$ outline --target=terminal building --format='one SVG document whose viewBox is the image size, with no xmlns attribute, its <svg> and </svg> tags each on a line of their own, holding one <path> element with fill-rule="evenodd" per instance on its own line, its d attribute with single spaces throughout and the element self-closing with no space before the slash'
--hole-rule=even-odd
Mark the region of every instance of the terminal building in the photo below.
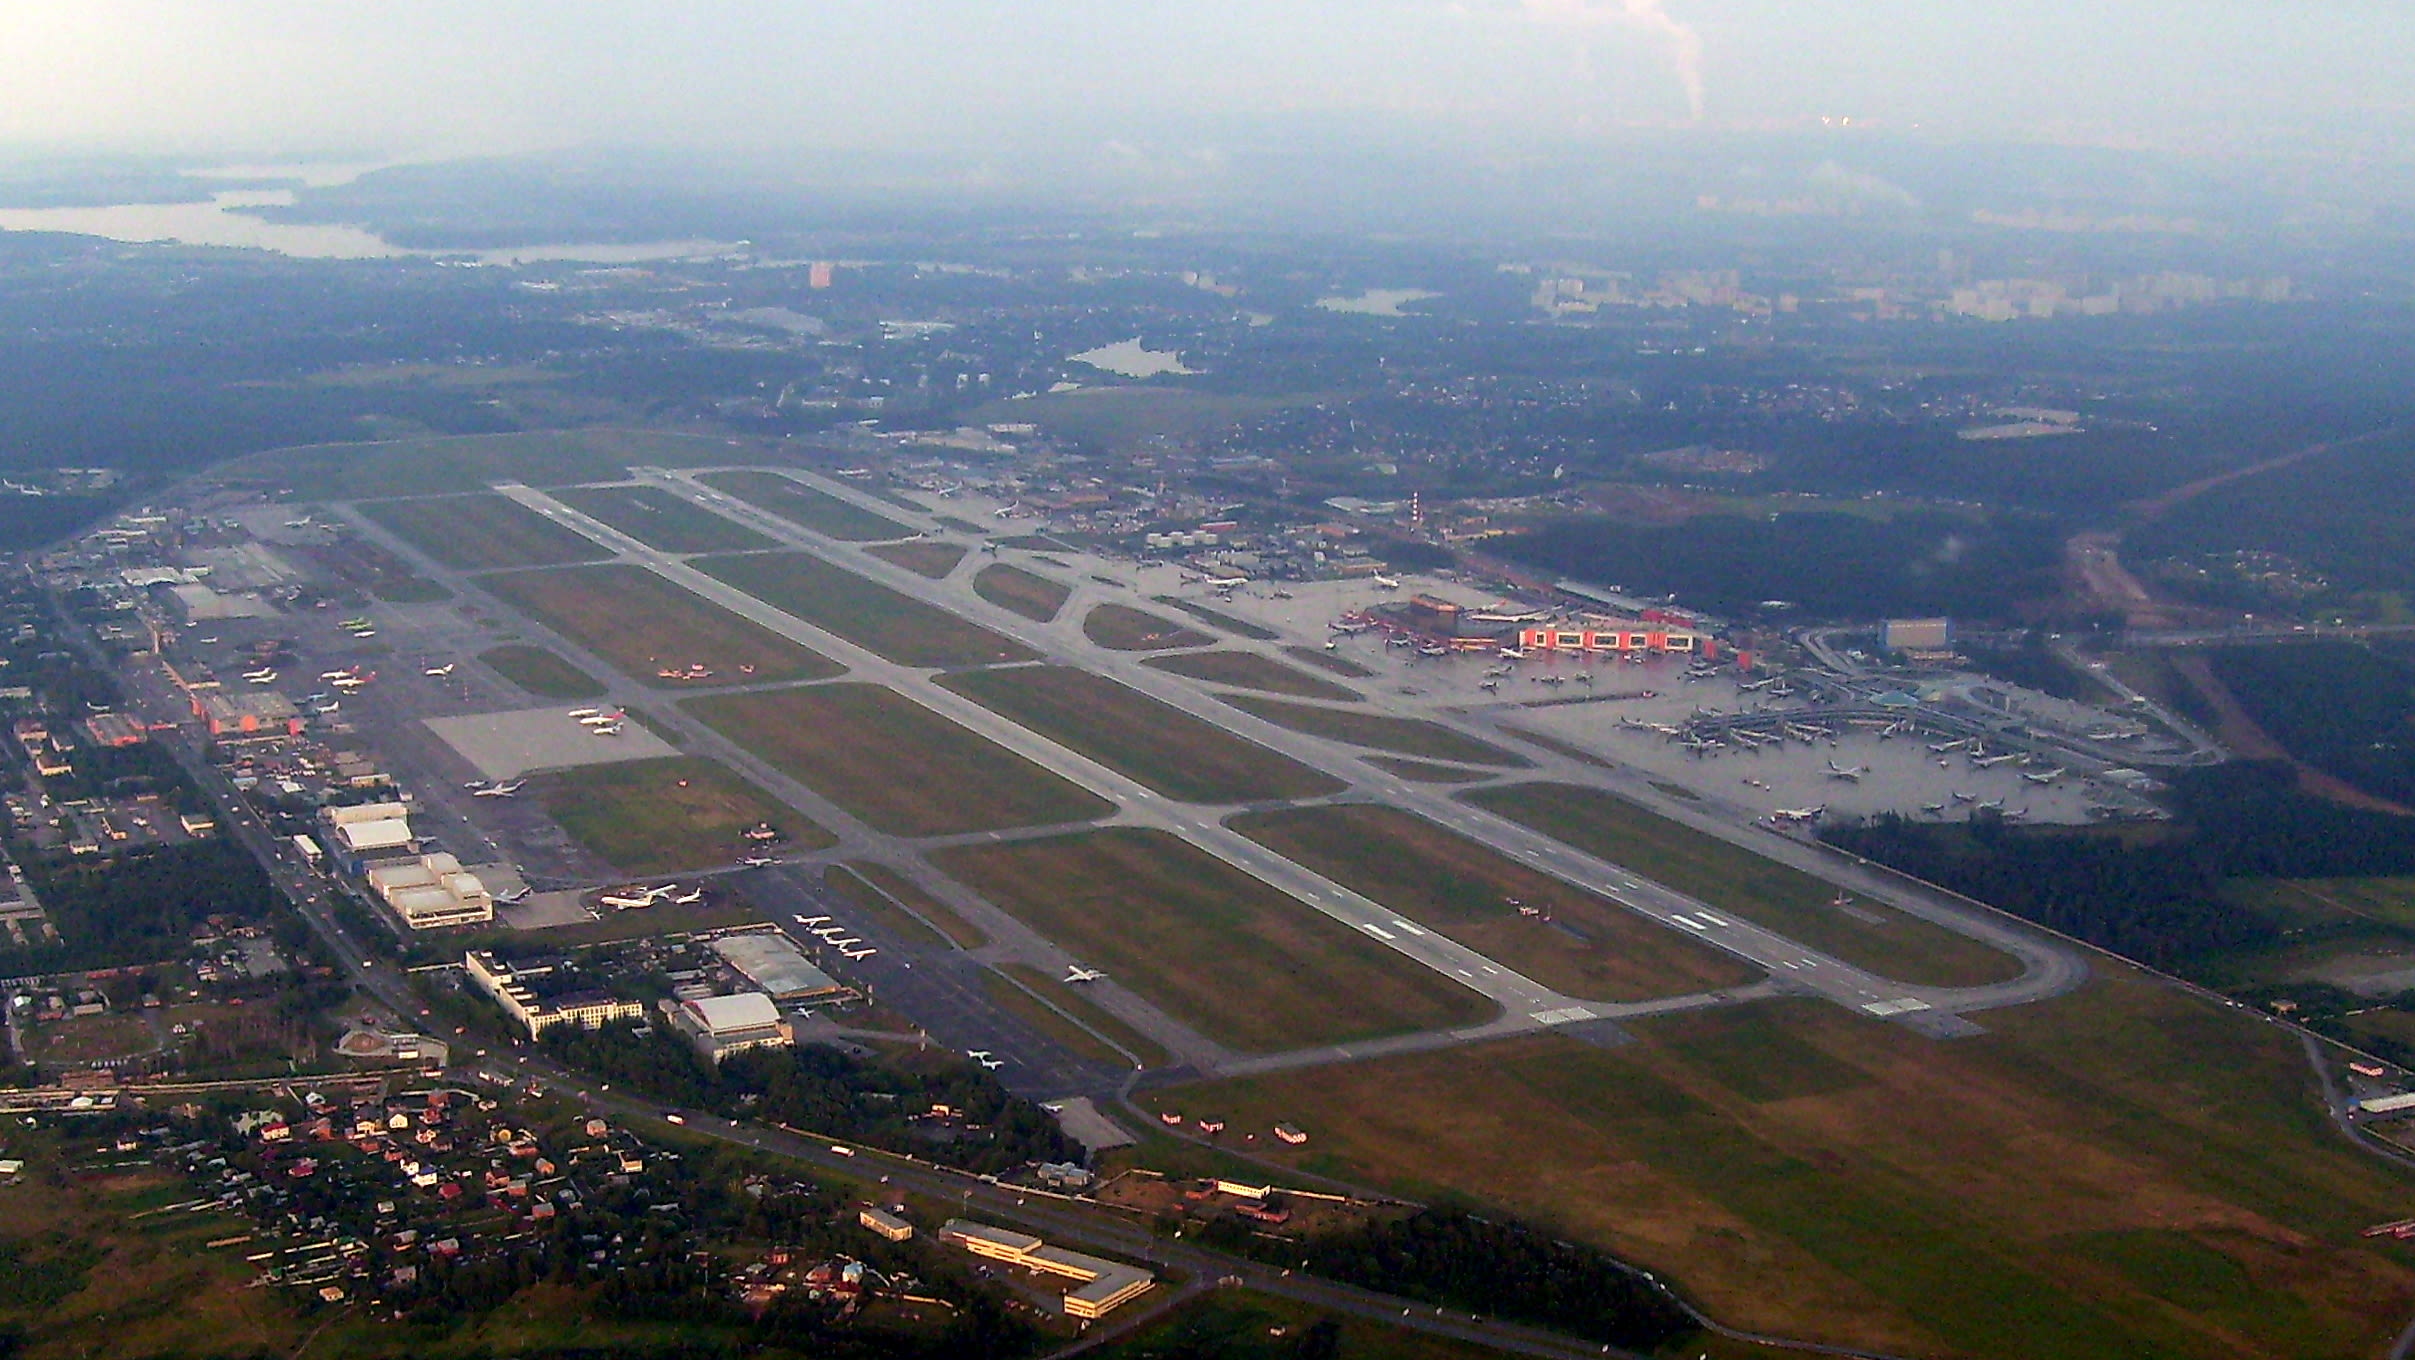
<svg viewBox="0 0 2415 1360">
<path fill-rule="evenodd" d="M 464 955 L 464 968 L 470 979 L 533 1037 L 558 1024 L 573 1024 L 595 1029 L 613 1020 L 640 1018 L 644 1012 L 641 1004 L 599 991 L 574 991 L 543 997 L 529 984 L 540 983 L 554 971 L 552 964 L 510 964 L 497 959 L 490 951 L 478 950 Z"/>
<path fill-rule="evenodd" d="M 793 1042 L 793 1030 L 770 997 L 758 991 L 663 1003 L 675 1027 L 688 1036 L 701 1053 L 716 1064 L 730 1054 L 753 1048 L 787 1046 Z"/>
<path fill-rule="evenodd" d="M 951 1219 L 941 1227 L 938 1240 L 964 1248 L 972 1254 L 1020 1268 L 1063 1278 L 1073 1282 L 1062 1297 L 1065 1315 L 1086 1321 L 1097 1319 L 1146 1291 L 1155 1281 L 1151 1271 L 1050 1246 L 1035 1236 L 960 1219 Z"/>
<path fill-rule="evenodd" d="M 304 725 L 299 709 L 286 696 L 272 690 L 231 693 L 218 689 L 190 689 L 189 696 L 194 716 L 202 721 L 212 737 L 270 736 L 300 735 Z"/>
</svg>

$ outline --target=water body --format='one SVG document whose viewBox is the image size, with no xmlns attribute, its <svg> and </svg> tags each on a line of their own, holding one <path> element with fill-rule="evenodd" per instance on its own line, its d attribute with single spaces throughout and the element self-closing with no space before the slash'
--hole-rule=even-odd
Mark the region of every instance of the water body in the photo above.
<svg viewBox="0 0 2415 1360">
<path fill-rule="evenodd" d="M 216 192 L 205 202 L 0 210 L 0 230 L 78 234 L 131 243 L 162 243 L 268 250 L 294 258 L 347 260 L 416 257 L 477 260 L 481 264 L 507 265 L 546 260 L 609 264 L 726 253 L 734 248 L 726 244 L 697 240 L 620 244 L 557 244 L 470 251 L 419 250 L 398 246 L 373 232 L 352 225 L 275 222 L 240 210 L 250 207 L 289 206 L 297 200 L 291 189 L 235 189 Z M 311 182 L 342 182 L 302 172 L 304 167 L 260 167 L 259 172 Z M 196 172 L 196 178 L 252 178 L 251 169 L 231 167 L 218 171 Z"/>
<path fill-rule="evenodd" d="M 1412 288 L 1408 289 L 1369 289 L 1354 297 L 1330 296 L 1319 299 L 1316 305 L 1321 309 L 1339 313 L 1388 317 L 1399 317 L 1410 315 L 1402 310 L 1404 304 L 1442 296 L 1436 292 Z"/>
<path fill-rule="evenodd" d="M 1186 375 L 1200 372 L 1183 366 L 1179 351 L 1153 351 L 1146 348 L 1138 337 L 1072 355 L 1069 361 L 1082 363 L 1129 378 L 1146 378 L 1165 374 Z"/>
</svg>

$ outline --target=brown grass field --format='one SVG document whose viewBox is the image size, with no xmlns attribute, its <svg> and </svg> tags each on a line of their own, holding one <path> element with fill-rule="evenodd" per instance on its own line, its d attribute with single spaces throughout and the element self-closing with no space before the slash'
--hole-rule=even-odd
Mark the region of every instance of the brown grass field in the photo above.
<svg viewBox="0 0 2415 1360">
<path fill-rule="evenodd" d="M 908 836 L 929 836 L 1094 819 L 1113 811 L 1109 802 L 882 686 L 843 684 L 699 698 L 688 702 L 688 709 L 725 735 L 885 833 Z"/>
<path fill-rule="evenodd" d="M 816 851 L 836 842 L 826 831 L 715 760 L 683 756 L 586 767 L 539 776 L 532 789 L 545 811 L 576 841 L 626 875 L 646 876 L 727 865 L 750 850 L 740 833 L 766 821 L 784 834 L 784 847 Z"/>
<path fill-rule="evenodd" d="M 1344 785 L 1336 779 L 1101 676 L 1067 667 L 1046 666 L 963 672 L 942 677 L 942 684 L 1030 729 L 1172 797 L 1192 802 L 1222 803 L 1316 796 L 1342 791 Z"/>
<path fill-rule="evenodd" d="M 930 579 L 944 579 L 951 574 L 968 551 L 962 544 L 930 541 L 913 542 L 873 544 L 865 549 L 867 553 Z"/>
<path fill-rule="evenodd" d="M 1032 660 L 1035 655 L 1021 645 L 958 616 L 806 554 L 799 552 L 716 558 L 698 564 L 703 570 L 760 600 L 904 666 L 935 667 Z"/>
<path fill-rule="evenodd" d="M 1296 1151 L 1260 1139 L 1261 1155 L 1427 1197 L 1449 1188 L 1508 1206 L 1657 1270 L 1727 1324 L 1899 1354 L 1997 1360 L 2127 1360 L 2148 1355 L 2190 1360 L 2379 1355 L 2415 1307 L 2415 1267 L 2405 1247 L 2360 1240 L 2364 1225 L 2406 1216 L 2415 1185 L 2327 1128 L 2296 1040 L 2247 1016 L 2188 998 L 2115 966 L 2078 995 L 1984 1016 L 1987 1036 L 1941 1043 L 1812 1000 L 1632 1023 L 1642 1042 L 1610 1050 L 1547 1037 L 1157 1094 L 1167 1108 L 1215 1107 L 1240 1128 L 1291 1118 L 1312 1136 Z"/>
<path fill-rule="evenodd" d="M 738 471 L 705 475 L 701 481 L 811 531 L 842 541 L 864 542 L 905 538 L 914 531 L 897 521 L 811 487 L 768 472 Z"/>
<path fill-rule="evenodd" d="M 994 563 L 981 569 L 973 578 L 973 590 L 984 600 L 1038 622 L 1046 622 L 1053 619 L 1071 593 L 1071 589 L 1061 583 L 1008 564 Z"/>
<path fill-rule="evenodd" d="M 267 451 L 225 464 L 224 475 L 264 481 L 273 486 L 299 488 L 305 498 L 350 499 L 419 495 L 512 480 L 547 487 L 622 478 L 633 465 L 684 467 L 740 461 L 781 462 L 778 444 L 754 441 L 734 450 L 727 439 L 647 430 L 589 427 L 487 435 L 410 437 L 371 442 L 302 446 Z M 449 368 L 444 377 L 457 380 L 461 371 Z"/>
<path fill-rule="evenodd" d="M 1532 764 L 1525 757 L 1428 721 L 1392 717 L 1368 712 L 1324 708 L 1250 696 L 1228 696 L 1223 701 L 1290 730 L 1409 757 L 1520 768 Z"/>
<path fill-rule="evenodd" d="M 1482 1021 L 1494 1012 L 1484 998 L 1332 921 L 1292 898 L 1165 832 L 1120 828 L 990 846 L 950 848 L 932 854 L 934 864 L 1124 985 L 1210 1037 L 1244 1050 L 1269 1051 Z"/>
<path fill-rule="evenodd" d="M 1168 605 L 1228 633 L 1258 641 L 1275 641 L 1280 635 L 1269 629 L 1200 603 L 1167 595 L 1152 596 L 1156 602 Z"/>
<path fill-rule="evenodd" d="M 949 938 L 912 913 L 902 909 L 891 896 L 875 888 L 849 867 L 832 865 L 823 872 L 821 882 L 825 892 L 848 910 L 873 919 L 892 935 L 916 947 L 943 949 L 949 945 Z"/>
<path fill-rule="evenodd" d="M 1460 797 L 1686 894 L 1725 913 L 1729 911 L 1812 947 L 1904 982 L 1960 987 L 2003 980 L 2018 973 L 2018 961 L 1960 934 L 1868 901 L 1854 903 L 1854 911 L 1880 918 L 1870 922 L 1830 905 L 1837 890 L 1808 874 L 1660 816 L 1606 792 L 1569 785 L 1536 783 L 1470 791 Z"/>
<path fill-rule="evenodd" d="M 1296 661 L 1315 666 L 1348 679 L 1364 679 L 1373 677 L 1376 672 L 1345 657 L 1313 647 L 1294 645 L 1283 648 Z"/>
<path fill-rule="evenodd" d="M 1562 880 L 1527 868 L 1464 836 L 1403 810 L 1350 804 L 1233 817 L 1232 828 L 1302 865 L 1545 985 L 1573 996 L 1608 1001 L 1638 1000 L 1739 986 L 1760 979 L 1764 972 Z M 1509 899 L 1552 913 L 1550 921 L 1522 916 Z"/>
<path fill-rule="evenodd" d="M 612 554 L 583 536 L 497 493 L 482 492 L 404 500 L 359 502 L 355 509 L 440 563 L 465 570 L 552 566 L 603 560 Z"/>
<path fill-rule="evenodd" d="M 778 546 L 771 538 L 699 506 L 660 487 L 651 485 L 566 488 L 552 493 L 556 499 L 663 552 L 684 554 L 769 549 Z"/>
<path fill-rule="evenodd" d="M 1084 634 L 1094 643 L 1111 650 L 1138 651 L 1205 646 L 1214 643 L 1215 639 L 1155 614 L 1116 604 L 1102 604 L 1093 608 L 1083 621 Z"/>
<path fill-rule="evenodd" d="M 622 564 L 492 576 L 482 582 L 491 592 L 602 657 L 642 683 L 675 688 L 682 682 L 660 679 L 658 671 L 700 662 L 715 670 L 717 684 L 826 679 L 845 671 L 836 663 L 644 569 Z"/>
<path fill-rule="evenodd" d="M 1082 986 L 1068 983 L 1057 975 L 1027 964 L 1010 962 L 1000 965 L 1000 971 L 1011 974 L 1035 992 L 1046 996 L 1064 1010 L 1078 1017 L 1093 1030 L 1111 1039 L 1148 1067 L 1164 1066 L 1172 1057 L 1159 1045 L 1093 1001 Z M 1109 1050 L 1106 1061 L 1122 1061 L 1121 1057 Z"/>
<path fill-rule="evenodd" d="M 1362 697 L 1354 691 L 1254 653 L 1231 651 L 1215 651 L 1180 654 L 1150 658 L 1142 664 L 1211 683 L 1304 698 L 1341 702 L 1357 701 Z"/>
</svg>

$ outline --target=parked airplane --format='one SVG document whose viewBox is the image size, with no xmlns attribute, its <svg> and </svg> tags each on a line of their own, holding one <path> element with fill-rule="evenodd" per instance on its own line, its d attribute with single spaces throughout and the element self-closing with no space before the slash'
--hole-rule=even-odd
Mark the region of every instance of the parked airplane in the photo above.
<svg viewBox="0 0 2415 1360">
<path fill-rule="evenodd" d="M 878 952 L 877 947 L 866 947 L 858 949 L 839 951 L 842 956 L 851 961 L 859 961 L 874 955 Z"/>
<path fill-rule="evenodd" d="M 1971 794 L 1956 791 L 1950 794 L 1954 801 L 1967 804 L 1977 802 L 1977 795 Z"/>
<path fill-rule="evenodd" d="M 860 945 L 861 941 L 859 937 L 850 936 L 842 939 L 833 939 L 827 942 L 835 949 L 843 953 Z"/>
<path fill-rule="evenodd" d="M 1002 1059 L 985 1058 L 976 1060 L 983 1069 L 993 1071 L 1000 1069 L 1005 1065 Z"/>
<path fill-rule="evenodd" d="M 2025 780 L 2034 784 L 2045 785 L 2055 783 L 2066 771 L 2061 767 L 2055 767 L 2043 772 L 2024 772 L 2021 777 Z"/>
<path fill-rule="evenodd" d="M 1069 965 L 1067 976 L 1061 981 L 1071 984 L 1089 983 L 1103 979 L 1107 976 L 1103 970 L 1093 969 L 1075 965 Z"/>
<path fill-rule="evenodd" d="M 1849 767 L 1840 766 L 1832 759 L 1827 764 L 1827 773 L 1830 777 L 1852 781 L 1858 781 L 1867 771 L 1867 767 L 1858 765 Z"/>
<path fill-rule="evenodd" d="M 598 902 L 603 905 L 625 910 L 650 907 L 670 890 L 667 886 L 654 888 L 631 888 L 615 890 L 599 895 Z"/>
<path fill-rule="evenodd" d="M 1524 660 L 1527 654 L 1523 649 L 1514 647 L 1501 647 L 1497 654 L 1502 658 L 1508 660 Z"/>
<path fill-rule="evenodd" d="M 1806 823 L 1816 821 L 1826 811 L 1826 805 L 1815 805 L 1810 807 L 1790 809 L 1786 808 L 1775 809 L 1773 815 L 1778 821 Z"/>
<path fill-rule="evenodd" d="M 781 862 L 777 857 L 769 856 L 752 855 L 741 858 L 739 862 L 743 867 L 768 867 L 777 865 Z"/>
<path fill-rule="evenodd" d="M 597 716 L 601 710 L 594 708 L 576 708 L 567 711 L 565 716 L 575 720 L 583 720 Z"/>
<path fill-rule="evenodd" d="M 1203 578 L 1203 583 L 1212 589 L 1227 592 L 1233 591 L 1248 583 L 1250 578 L 1243 576 L 1233 576 L 1229 577 L 1211 577 Z"/>
<path fill-rule="evenodd" d="M 819 915 L 811 917 L 796 915 L 795 919 L 799 925 L 810 927 L 825 925 L 832 921 L 833 917 L 826 915 Z"/>
<path fill-rule="evenodd" d="M 509 783 L 491 784 L 485 787 L 473 790 L 473 797 L 489 797 L 506 798 L 516 796 L 525 781 L 514 781 Z"/>
<path fill-rule="evenodd" d="M 1372 578 L 1373 582 L 1378 589 L 1389 591 L 1394 591 L 1401 588 L 1401 582 L 1396 578 L 1378 574 Z"/>
<path fill-rule="evenodd" d="M 987 1060 L 993 1056 L 990 1050 L 967 1050 L 965 1055 L 977 1061 Z"/>
<path fill-rule="evenodd" d="M 699 886 L 682 891 L 675 891 L 670 894 L 667 900 L 674 904 L 683 905 L 689 905 L 701 901 L 703 894 L 703 888 Z"/>
<path fill-rule="evenodd" d="M 595 735 L 609 737 L 616 737 L 622 733 L 623 725 L 617 721 L 606 725 L 590 728 Z"/>
<path fill-rule="evenodd" d="M 424 675 L 432 677 L 441 677 L 450 676 L 454 671 L 457 663 L 449 662 L 439 666 L 426 668 L 423 672 Z"/>
<path fill-rule="evenodd" d="M 498 904 L 511 905 L 524 901 L 532 895 L 533 890 L 525 885 L 497 896 L 495 900 Z"/>
<path fill-rule="evenodd" d="M 254 684 L 267 684 L 274 683 L 277 678 L 277 672 L 272 669 L 263 669 L 244 673 L 242 677 L 245 681 Z"/>
</svg>

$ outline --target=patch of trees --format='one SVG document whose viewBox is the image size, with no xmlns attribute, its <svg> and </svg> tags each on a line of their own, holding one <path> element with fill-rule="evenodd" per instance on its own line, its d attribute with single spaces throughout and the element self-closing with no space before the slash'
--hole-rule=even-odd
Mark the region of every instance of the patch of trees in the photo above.
<svg viewBox="0 0 2415 1360">
<path fill-rule="evenodd" d="M 131 746 L 115 747 L 87 743 L 78 747 L 71 758 L 71 775 L 47 779 L 46 786 L 54 796 L 64 801 L 82 798 L 125 798 L 155 793 L 167 808 L 183 813 L 207 809 L 207 802 L 172 755 L 156 742 L 145 741 Z"/>
<path fill-rule="evenodd" d="M 1301 1251 L 1310 1271 L 1329 1278 L 1489 1316 L 1528 1323 L 1633 1350 L 1655 1351 L 1696 1331 L 1695 1323 L 1668 1294 L 1603 1252 L 1560 1240 L 1518 1221 L 1486 1218 L 1455 1208 L 1429 1208 L 1405 1218 L 1309 1239 Z"/>
<path fill-rule="evenodd" d="M 2007 514 L 1985 521 L 1938 513 L 1906 513 L 1883 520 L 1822 511 L 1753 518 L 1727 514 L 1699 516 L 1676 525 L 1640 526 L 1597 517 L 1560 520 L 1493 542 L 1493 552 L 1558 574 L 1649 595 L 1676 594 L 1680 603 L 1722 613 L 1747 613 L 1762 599 L 1786 598 L 1818 618 L 1943 614 L 1988 620 L 2008 617 L 2017 601 L 2049 591 L 2060 547 L 2049 520 Z"/>
<path fill-rule="evenodd" d="M 216 914 L 253 924 L 269 918 L 279 900 L 274 886 L 251 857 L 229 841 L 209 840 L 137 851 L 110 858 L 56 856 L 28 857 L 22 862 L 30 886 L 62 938 L 57 944 L 0 949 L 0 972 L 9 975 L 145 963 L 184 956 L 196 927 Z"/>
<path fill-rule="evenodd" d="M 2256 721 L 2298 757 L 2372 794 L 2415 804 L 2415 668 L 2355 643 L 2325 641 L 2285 646 L 2220 648 L 2207 655 L 2214 673 Z"/>
<path fill-rule="evenodd" d="M 2144 840 L 2125 830 L 2013 827 L 1983 813 L 1966 826 L 1912 823 L 1893 815 L 1822 832 L 1827 842 L 2156 967 L 2179 967 L 2212 952 L 2271 943 L 2279 934 L 2272 920 L 2223 898 L 2222 884 L 2233 878 L 2390 876 L 2415 872 L 2415 819 L 2351 808 L 2296 792 L 2291 769 L 2279 763 L 2236 762 L 2178 774 L 2173 782 L 2180 827 Z"/>
<path fill-rule="evenodd" d="M 1035 1161 L 1079 1160 L 1080 1151 L 1038 1105 L 1010 1093 L 986 1072 L 966 1065 L 937 1072 L 911 1072 L 818 1045 L 757 1049 L 729 1055 L 717 1069 L 683 1040 L 660 1026 L 644 1034 L 624 1022 L 590 1031 L 558 1026 L 545 1034 L 546 1048 L 560 1060 L 677 1105 L 804 1128 L 976 1172 L 1002 1173 Z M 942 1104 L 956 1113 L 945 1121 L 915 1118 Z"/>
</svg>

